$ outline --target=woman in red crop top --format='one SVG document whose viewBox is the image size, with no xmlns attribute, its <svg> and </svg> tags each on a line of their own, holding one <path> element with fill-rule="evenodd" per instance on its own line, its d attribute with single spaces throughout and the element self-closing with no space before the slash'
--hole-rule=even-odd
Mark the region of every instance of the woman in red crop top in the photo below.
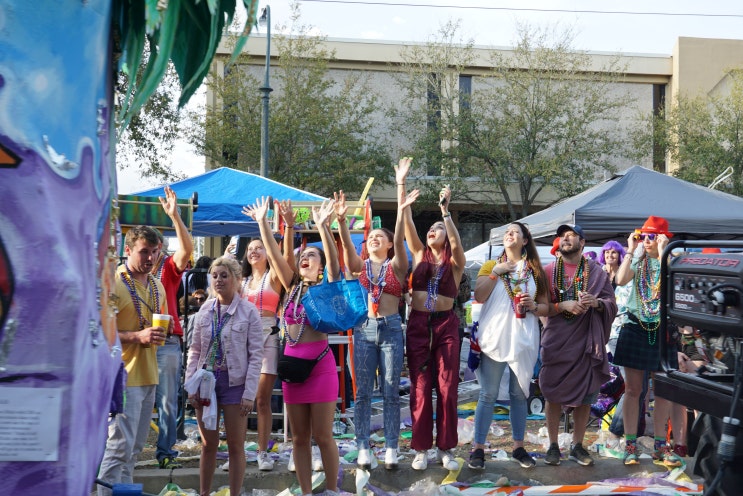
<svg viewBox="0 0 743 496">
<path fill-rule="evenodd" d="M 436 413 L 436 444 L 442 464 L 450 471 L 459 468 L 452 450 L 457 444 L 457 399 L 459 376 L 459 352 L 460 346 L 458 328 L 459 322 L 453 306 L 465 267 L 465 256 L 459 234 L 448 210 L 451 194 L 450 187 L 446 186 L 441 190 L 439 204 L 443 220 L 436 222 L 429 228 L 424 244 L 418 236 L 413 220 L 411 208 L 406 204 L 404 213 L 405 237 L 413 258 L 412 289 L 412 307 L 407 326 L 406 348 L 411 385 L 410 404 L 412 420 L 412 447 L 417 453 L 411 467 L 416 470 L 425 470 L 427 466 L 426 452 L 433 445 L 433 386 L 438 390 Z M 404 184 L 409 170 L 411 159 L 406 159 L 396 169 L 396 182 L 404 195 Z"/>
<path fill-rule="evenodd" d="M 261 238 L 250 240 L 242 261 L 242 279 L 240 287 L 240 295 L 256 306 L 262 318 L 264 343 L 263 360 L 256 401 L 258 440 L 258 466 L 260 471 L 269 471 L 273 469 L 274 462 L 267 450 L 273 421 L 271 407 L 271 399 L 276 379 L 279 347 L 278 320 L 277 313 L 282 286 L 276 271 L 271 270 L 265 247 Z M 290 202 L 280 202 L 279 211 L 287 226 L 293 226 L 295 218 Z M 293 236 L 289 235 L 284 238 L 284 255 L 291 254 L 293 249 Z"/>
<path fill-rule="evenodd" d="M 334 200 L 325 200 L 320 207 L 312 207 L 313 219 L 318 228 L 325 252 L 313 246 L 308 246 L 299 254 L 295 268 L 282 255 L 270 227 L 267 217 L 269 206 L 268 199 L 264 197 L 251 207 L 244 207 L 243 212 L 257 220 L 270 265 L 287 293 L 283 303 L 282 328 L 287 341 L 283 354 L 308 359 L 316 359 L 328 346 L 328 335 L 312 329 L 300 300 L 309 286 L 320 281 L 326 266 L 325 254 L 327 253 L 327 277 L 330 282 L 340 279 L 340 272 L 338 255 L 330 229 L 330 219 L 334 211 Z M 310 442 L 313 437 L 320 450 L 324 469 L 327 474 L 337 474 L 339 467 L 338 449 L 333 437 L 332 428 L 338 394 L 338 374 L 333 353 L 326 353 L 314 367 L 308 379 L 302 383 L 282 383 L 282 387 L 287 414 L 292 432 L 293 456 L 298 481 L 303 494 L 312 494 L 312 463 Z M 337 476 L 327 476 L 326 481 L 327 494 L 337 494 Z"/>
<path fill-rule="evenodd" d="M 398 445 L 400 426 L 400 405 L 399 386 L 404 356 L 404 339 L 399 307 L 408 267 L 408 261 L 404 246 L 402 222 L 402 201 L 398 201 L 398 213 L 394 234 L 386 229 L 375 229 L 370 232 L 360 256 L 356 253 L 347 222 L 347 207 L 345 195 L 342 191 L 336 194 L 336 212 L 346 265 L 351 273 L 358 277 L 361 284 L 368 290 L 368 319 L 363 325 L 354 329 L 354 340 L 353 359 L 356 388 L 354 420 L 357 445 L 359 449 L 357 463 L 363 469 L 371 469 L 372 463 L 369 442 L 371 419 L 371 400 L 378 369 L 381 377 L 380 387 L 383 397 L 384 432 L 386 449 L 384 462 L 387 469 L 396 469 L 398 464 Z"/>
</svg>

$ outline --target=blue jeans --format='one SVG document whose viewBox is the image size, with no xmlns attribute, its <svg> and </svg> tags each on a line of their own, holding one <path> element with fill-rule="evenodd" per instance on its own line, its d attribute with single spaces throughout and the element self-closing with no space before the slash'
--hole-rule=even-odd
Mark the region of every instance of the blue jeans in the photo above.
<svg viewBox="0 0 743 496">
<path fill-rule="evenodd" d="M 383 399 L 384 434 L 387 448 L 397 448 L 400 428 L 400 405 L 399 388 L 404 356 L 404 340 L 400 314 L 396 314 L 378 319 L 368 319 L 363 327 L 354 329 L 354 369 L 356 381 L 356 395 L 354 411 L 354 421 L 358 448 L 369 448 L 369 443 L 371 416 L 371 399 L 378 368 L 380 373 L 381 381 L 380 387 Z"/>
<path fill-rule="evenodd" d="M 167 337 L 166 343 L 157 348 L 157 357 L 159 376 L 159 384 L 156 390 L 155 405 L 158 411 L 158 427 L 159 431 L 156 448 L 156 456 L 159 462 L 166 457 L 176 458 L 178 452 L 172 449 L 176 442 L 176 429 L 178 410 L 178 395 L 181 384 L 182 352 L 180 339 L 174 335 Z"/>
<path fill-rule="evenodd" d="M 498 362 L 481 353 L 481 359 L 478 371 L 478 381 L 481 388 L 475 413 L 475 423 L 474 442 L 484 445 L 492 421 L 495 403 L 497 399 L 503 374 L 508 364 L 504 362 Z M 527 400 L 514 373 L 509 373 L 509 394 L 510 402 L 509 415 L 512 428 L 512 438 L 516 441 L 523 441 L 525 432 L 527 412 Z"/>
</svg>

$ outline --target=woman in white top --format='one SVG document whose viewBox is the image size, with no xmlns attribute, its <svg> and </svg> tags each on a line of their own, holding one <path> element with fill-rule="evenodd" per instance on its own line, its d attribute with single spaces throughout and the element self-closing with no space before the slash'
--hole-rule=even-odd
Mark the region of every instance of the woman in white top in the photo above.
<svg viewBox="0 0 743 496">
<path fill-rule="evenodd" d="M 535 244 L 527 227 L 519 222 L 515 222 L 508 226 L 503 239 L 504 251 L 498 259 L 486 262 L 479 272 L 475 289 L 475 300 L 483 303 L 477 335 L 477 342 L 481 350 L 478 379 L 481 389 L 475 414 L 475 436 L 469 466 L 476 469 L 484 468 L 484 445 L 492 420 L 493 410 L 503 374 L 508 367 L 510 374 L 509 388 L 510 406 L 509 410 L 514 446 L 512 459 L 525 468 L 533 467 L 536 463 L 523 447 L 527 413 L 527 400 L 535 365 L 538 358 L 540 335 L 537 313 L 541 307 L 544 315 L 550 305 L 546 277 Z"/>
</svg>

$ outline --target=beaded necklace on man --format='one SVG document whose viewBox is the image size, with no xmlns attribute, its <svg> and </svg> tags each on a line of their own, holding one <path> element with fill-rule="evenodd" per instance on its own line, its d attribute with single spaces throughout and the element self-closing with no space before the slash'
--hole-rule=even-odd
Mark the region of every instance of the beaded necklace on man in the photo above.
<svg viewBox="0 0 743 496">
<path fill-rule="evenodd" d="M 379 307 L 379 303 L 383 289 L 386 285 L 386 272 L 390 262 L 388 257 L 381 265 L 376 281 L 374 280 L 373 276 L 372 263 L 371 259 L 365 259 L 365 266 L 367 278 L 371 287 L 371 291 L 370 295 L 372 302 L 372 309 L 374 314 L 376 315 Z"/>
<path fill-rule="evenodd" d="M 516 313 L 515 295 L 528 292 L 528 282 L 530 277 L 534 278 L 536 288 L 538 288 L 537 278 L 527 260 L 525 251 L 521 256 L 522 267 L 520 272 L 513 278 L 509 272 L 501 276 L 506 292 L 511 300 L 512 310 Z M 505 250 L 497 260 L 496 265 L 508 261 L 508 257 Z"/>
<path fill-rule="evenodd" d="M 552 273 L 553 277 L 553 296 L 558 302 L 576 300 L 579 293 L 588 288 L 589 274 L 589 268 L 587 263 L 585 257 L 581 256 L 574 275 L 569 284 L 565 286 L 564 262 L 563 257 L 559 257 L 554 265 Z M 561 313 L 566 320 L 572 320 L 575 316 L 572 312 L 564 311 Z"/>
<path fill-rule="evenodd" d="M 221 305 L 218 299 L 213 303 L 213 310 L 216 309 L 213 313 L 211 339 L 210 346 L 207 357 L 208 369 L 212 371 L 217 379 L 225 361 L 225 356 L 222 345 L 221 333 L 224 327 L 230 319 L 231 315 L 226 313 L 222 317 L 221 310 Z"/>
<path fill-rule="evenodd" d="M 440 281 L 444 271 L 444 265 L 442 264 L 438 266 L 435 276 L 428 280 L 427 289 L 427 297 L 424 306 L 429 312 L 433 312 L 435 309 L 436 303 L 438 296 L 438 292 Z"/>
<path fill-rule="evenodd" d="M 648 332 L 648 344 L 652 346 L 655 344 L 660 321 L 658 317 L 660 309 L 660 300 L 659 296 L 660 282 L 660 269 L 653 270 L 649 257 L 645 256 L 643 261 L 639 265 L 634 281 L 635 285 L 635 296 L 640 313 L 639 320 L 641 327 Z"/>
<path fill-rule="evenodd" d="M 147 288 L 149 292 L 149 300 L 153 307 L 150 307 L 147 302 L 141 299 L 136 290 L 135 282 L 127 263 L 125 263 L 126 272 L 121 272 L 121 277 L 130 295 L 138 317 L 139 325 L 139 331 L 145 328 L 150 324 L 150 320 L 146 319 L 143 314 L 141 303 L 144 303 L 150 312 L 150 318 L 152 314 L 160 312 L 159 294 L 154 276 L 150 273 L 147 274 L 148 283 Z"/>
<path fill-rule="evenodd" d="M 299 306 L 302 293 L 302 288 L 304 281 L 300 281 L 293 289 L 286 300 L 282 314 L 282 329 L 287 340 L 289 346 L 295 346 L 300 340 L 303 334 L 308 319 L 303 306 L 301 313 L 297 313 L 297 307 Z M 288 330 L 286 322 L 286 315 L 289 303 L 294 301 L 294 307 L 292 316 L 295 322 L 300 321 L 300 330 L 296 338 L 292 338 Z"/>
<path fill-rule="evenodd" d="M 267 268 L 261 279 L 258 297 L 258 303 L 257 307 L 262 315 L 263 309 L 263 295 L 265 284 L 268 274 L 268 270 Z M 249 277 L 244 280 L 241 290 L 241 295 L 248 297 L 251 291 L 250 287 L 250 283 L 253 279 L 252 273 Z"/>
</svg>

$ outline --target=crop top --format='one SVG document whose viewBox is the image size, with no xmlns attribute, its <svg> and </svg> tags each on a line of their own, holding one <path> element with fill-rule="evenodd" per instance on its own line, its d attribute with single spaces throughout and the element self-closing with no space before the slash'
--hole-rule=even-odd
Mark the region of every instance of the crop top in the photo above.
<svg viewBox="0 0 743 496">
<path fill-rule="evenodd" d="M 279 303 L 279 293 L 275 291 L 273 287 L 267 279 L 268 272 L 265 277 L 261 280 L 257 289 L 250 289 L 249 284 L 250 278 L 244 280 L 240 293 L 242 298 L 246 299 L 255 305 L 262 314 L 264 310 L 277 314 Z"/>
<path fill-rule="evenodd" d="M 287 305 L 285 309 L 284 318 L 286 325 L 304 324 L 308 324 L 306 313 L 303 304 L 298 302 L 296 305 L 294 301 L 290 301 Z"/>
<path fill-rule="evenodd" d="M 412 275 L 412 287 L 413 291 L 422 291 L 427 292 L 429 280 L 434 279 L 437 271 L 436 265 L 426 261 L 422 261 L 415 268 Z M 456 298 L 458 294 L 458 289 L 455 283 L 451 264 L 445 264 L 438 287 L 438 295 L 452 298 Z"/>
<path fill-rule="evenodd" d="M 399 298 L 402 296 L 402 287 L 399 280 L 395 274 L 391 264 L 387 264 L 384 276 L 383 275 L 384 284 L 381 285 L 382 293 L 386 293 Z M 359 275 L 359 283 L 370 292 L 372 292 L 373 288 L 368 276 L 367 270 L 371 263 L 371 261 L 367 259 L 364 264 L 364 268 Z"/>
</svg>

